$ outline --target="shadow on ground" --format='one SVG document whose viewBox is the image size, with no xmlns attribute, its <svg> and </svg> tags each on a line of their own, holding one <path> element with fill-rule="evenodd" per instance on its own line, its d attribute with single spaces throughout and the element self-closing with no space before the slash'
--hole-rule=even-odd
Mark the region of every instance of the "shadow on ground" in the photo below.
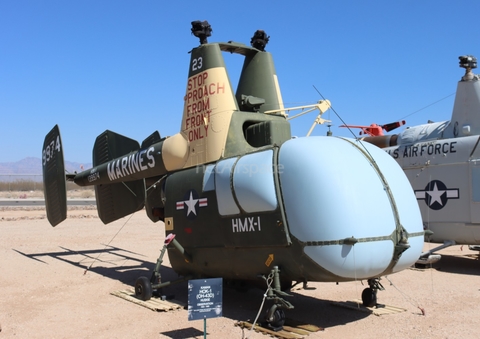
<svg viewBox="0 0 480 339">
<path fill-rule="evenodd" d="M 143 276 L 150 277 L 155 266 L 154 263 L 145 261 L 145 256 L 118 247 L 106 246 L 104 248 L 78 251 L 63 247 L 58 252 L 30 253 L 24 253 L 14 249 L 14 251 L 33 260 L 46 263 L 45 258 L 49 257 L 75 266 L 82 270 L 96 273 L 110 279 L 116 280 L 133 287 L 138 277 Z M 291 296 L 285 298 L 294 305 L 295 309 L 285 311 L 286 317 L 301 322 L 314 325 L 320 328 L 326 328 L 343 325 L 360 320 L 371 315 L 367 313 L 343 308 L 332 305 L 332 301 L 304 295 L 294 292 L 288 292 Z M 232 288 L 223 288 L 223 317 L 236 321 L 248 321 L 253 322 L 258 314 L 266 291 L 258 288 L 251 288 L 244 292 L 240 292 Z M 187 282 L 185 281 L 163 289 L 160 294 L 170 296 L 187 305 L 188 301 Z M 161 333 L 173 339 L 198 337 L 204 333 L 192 328 L 185 328 Z M 177 279 L 178 275 L 169 266 L 161 266 L 162 281 L 169 281 Z M 271 301 L 266 300 L 257 321 L 262 322 L 266 312 L 272 304 Z M 184 313 L 187 318 L 187 311 L 180 311 Z M 152 312 L 146 308 L 145 312 Z"/>
<path fill-rule="evenodd" d="M 141 254 L 117 247 L 104 245 L 106 246 L 100 249 L 84 250 L 76 250 L 63 247 L 60 247 L 61 250 L 56 252 L 26 253 L 13 249 L 17 253 L 42 263 L 46 263 L 46 258 L 52 258 L 72 265 L 84 270 L 84 273 L 93 272 L 111 279 L 116 280 L 128 285 L 134 286 L 136 279 L 141 276 L 149 276 L 154 268 L 154 263 L 145 261 L 145 256 Z M 169 267 L 168 269 L 174 273 Z"/>
</svg>

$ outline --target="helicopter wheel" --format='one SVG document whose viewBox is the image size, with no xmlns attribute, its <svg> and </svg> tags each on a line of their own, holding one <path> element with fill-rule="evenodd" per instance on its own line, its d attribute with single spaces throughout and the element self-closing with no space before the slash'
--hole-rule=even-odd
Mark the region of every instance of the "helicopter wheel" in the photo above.
<svg viewBox="0 0 480 339">
<path fill-rule="evenodd" d="M 151 284 L 148 278 L 147 278 L 143 276 L 137 279 L 135 283 L 135 293 L 136 297 L 144 301 L 148 300 L 152 297 L 153 293 Z"/>
<path fill-rule="evenodd" d="M 272 316 L 272 320 L 267 319 L 268 315 L 268 311 L 267 309 L 266 319 L 268 326 L 274 330 L 274 331 L 278 331 L 283 329 L 283 326 L 285 322 L 285 314 L 283 310 L 281 309 L 276 309 Z"/>
<path fill-rule="evenodd" d="M 377 303 L 377 294 L 375 289 L 368 287 L 370 288 L 365 288 L 362 293 L 362 301 L 364 306 L 367 307 L 372 307 L 376 305 Z"/>
</svg>

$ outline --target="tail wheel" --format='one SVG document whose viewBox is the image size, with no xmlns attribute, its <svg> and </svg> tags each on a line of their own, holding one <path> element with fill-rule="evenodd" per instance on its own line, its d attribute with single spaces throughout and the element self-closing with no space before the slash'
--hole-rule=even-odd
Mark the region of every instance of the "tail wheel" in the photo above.
<svg viewBox="0 0 480 339">
<path fill-rule="evenodd" d="M 144 301 L 149 300 L 152 296 L 153 293 L 151 284 L 148 278 L 147 278 L 143 276 L 139 278 L 138 278 L 135 284 L 135 293 L 136 297 Z"/>
</svg>

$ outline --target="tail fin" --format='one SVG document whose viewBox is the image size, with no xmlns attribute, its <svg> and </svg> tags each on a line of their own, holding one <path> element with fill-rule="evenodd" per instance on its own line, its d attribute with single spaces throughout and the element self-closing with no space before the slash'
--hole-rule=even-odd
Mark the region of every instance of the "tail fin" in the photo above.
<svg viewBox="0 0 480 339">
<path fill-rule="evenodd" d="M 237 88 L 236 97 L 242 111 L 253 111 L 246 102 L 245 98 L 254 97 L 263 99 L 264 103 L 259 107 L 258 112 L 263 112 L 271 110 L 279 110 L 284 109 L 280 88 L 271 53 L 250 49 L 245 54 L 245 58 L 241 74 Z"/>
<path fill-rule="evenodd" d="M 202 45 L 192 50 L 186 91 L 181 129 L 181 133 L 188 142 L 189 146 L 189 156 L 186 167 L 218 160 L 221 156 L 225 146 L 228 130 L 233 112 L 238 110 L 237 104 L 226 69 L 219 43 Z"/>
<path fill-rule="evenodd" d="M 53 129 L 46 135 L 43 146 L 42 153 L 42 162 L 43 180 L 45 201 L 47 218 L 52 226 L 55 226 L 67 218 L 67 209 L 66 185 L 64 159 L 63 154 L 63 148 L 58 125 L 55 125 Z"/>
</svg>

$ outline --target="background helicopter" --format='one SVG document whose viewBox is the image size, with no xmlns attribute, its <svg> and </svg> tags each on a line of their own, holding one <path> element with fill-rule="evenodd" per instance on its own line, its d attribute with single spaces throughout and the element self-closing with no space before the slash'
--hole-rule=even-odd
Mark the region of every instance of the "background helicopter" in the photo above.
<svg viewBox="0 0 480 339">
<path fill-rule="evenodd" d="M 366 137 L 362 139 L 381 147 L 397 161 L 405 172 L 413 188 L 421 210 L 424 226 L 427 231 L 429 241 L 444 244 L 422 254 L 418 263 L 423 264 L 432 263 L 440 259 L 440 255 L 433 255 L 437 250 L 456 244 L 472 244 L 471 249 L 479 249 L 475 245 L 480 245 L 480 146 L 480 84 L 479 77 L 471 71 L 478 66 L 475 56 L 459 56 L 459 66 L 466 69 L 465 74 L 458 83 L 451 120 L 409 127 L 399 134 L 394 135 Z"/>
<path fill-rule="evenodd" d="M 357 140 L 324 137 L 292 138 L 273 61 L 271 54 L 264 50 L 269 38 L 264 31 L 258 30 L 251 39 L 251 47 L 237 43 L 207 43 L 212 30 L 208 22 L 193 21 L 191 32 L 201 40 L 199 46 L 192 49 L 180 133 L 162 139 L 157 131 L 140 143 L 108 130 L 97 137 L 93 150 L 93 168 L 76 174 L 65 174 L 62 143 L 58 126 L 54 127 L 46 137 L 43 148 L 43 171 L 47 217 L 53 227 L 66 219 L 66 178 L 81 186 L 94 185 L 99 217 L 106 224 L 144 208 L 152 222 L 164 221 L 166 234 L 165 244 L 151 278 L 140 277 L 135 284 L 136 296 L 145 300 L 150 298 L 153 292 L 173 283 L 195 278 L 222 277 L 226 283 L 246 282 L 257 283 L 264 279 L 268 286 L 268 298 L 273 304 L 267 312 L 266 321 L 274 328 L 282 327 L 284 320 L 284 309 L 292 309 L 293 305 L 284 298 L 289 295 L 282 291 L 291 286 L 293 281 L 306 283 L 310 281 L 336 282 L 366 279 L 369 285 L 362 293 L 363 303 L 369 306 L 376 304 L 376 291 L 380 288 L 379 277 L 400 271 L 412 265 L 421 253 L 424 235 L 419 209 L 407 178 L 391 157 L 375 146 Z M 230 83 L 222 52 L 239 54 L 245 58 L 235 94 Z M 173 270 L 181 276 L 177 281 L 162 281 L 160 271 L 163 255 L 167 250 Z M 320 111 L 330 104 L 325 102 L 318 105 Z M 380 217 L 373 220 L 368 217 L 374 213 Z M 353 161 L 356 171 L 350 170 Z"/>
<path fill-rule="evenodd" d="M 401 121 L 380 125 L 373 123 L 372 124 L 368 126 L 356 125 L 341 125 L 338 127 L 355 128 L 360 128 L 361 130 L 359 134 L 361 135 L 363 134 L 371 136 L 382 136 L 384 135 L 383 131 L 385 130 L 387 132 L 391 131 L 405 124 L 405 120 L 401 120 Z"/>
</svg>

